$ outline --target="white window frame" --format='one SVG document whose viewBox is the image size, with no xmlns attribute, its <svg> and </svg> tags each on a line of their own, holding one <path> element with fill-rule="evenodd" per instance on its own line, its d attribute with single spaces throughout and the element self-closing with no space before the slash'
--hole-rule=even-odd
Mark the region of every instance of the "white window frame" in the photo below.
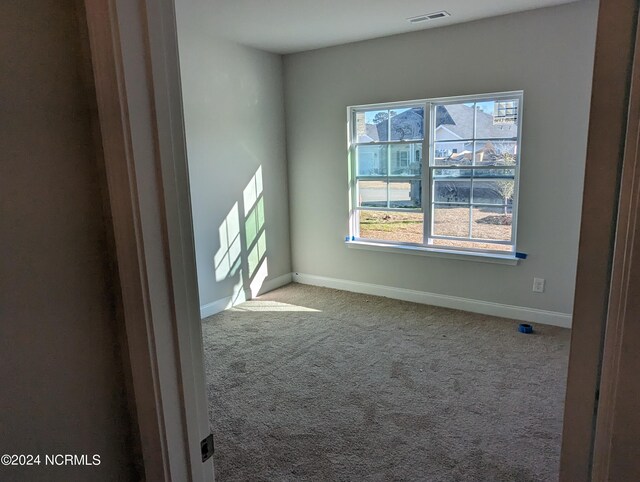
<svg viewBox="0 0 640 482">
<path fill-rule="evenodd" d="M 366 245 L 379 245 L 387 248 L 395 246 L 405 248 L 422 248 L 429 251 L 442 251 L 489 255 L 500 257 L 515 257 L 517 228 L 519 187 L 522 145 L 523 90 L 506 92 L 458 96 L 351 106 L 347 108 L 348 123 L 349 182 L 350 196 L 349 235 L 347 242 L 356 242 Z M 476 123 L 474 117 L 473 138 L 458 140 L 472 142 L 475 150 L 475 142 L 506 140 L 517 142 L 516 159 L 514 170 L 514 192 L 511 204 L 512 223 L 511 228 L 511 241 L 506 241 L 433 235 L 433 171 L 447 167 L 434 165 L 435 147 L 435 117 L 437 106 L 458 103 L 510 100 L 518 99 L 517 126 L 517 136 L 510 138 L 481 139 L 476 137 Z M 357 142 L 354 119 L 357 111 L 400 108 L 423 107 L 424 111 L 421 169 L 421 177 L 399 177 L 404 180 L 413 180 L 418 179 L 422 181 L 422 204 L 420 209 L 368 207 L 358 206 L 358 180 L 367 180 L 367 176 L 357 176 L 356 147 L 366 145 L 418 144 L 415 140 Z M 423 243 L 415 243 L 377 240 L 359 237 L 359 211 L 386 211 L 408 213 L 422 212 L 424 217 Z M 442 240 L 459 241 L 511 246 L 511 251 L 484 249 L 433 244 L 433 239 Z M 473 203 L 471 198 L 469 203 L 463 203 L 469 206 L 471 225 L 473 207 L 484 203 Z M 495 166 L 476 167 L 472 169 L 501 169 Z M 387 189 L 392 178 L 391 173 L 387 171 Z M 504 205 L 483 204 L 489 207 L 503 207 Z M 392 131 L 388 128 L 389 138 Z M 473 233 L 470 228 L 469 237 Z"/>
</svg>

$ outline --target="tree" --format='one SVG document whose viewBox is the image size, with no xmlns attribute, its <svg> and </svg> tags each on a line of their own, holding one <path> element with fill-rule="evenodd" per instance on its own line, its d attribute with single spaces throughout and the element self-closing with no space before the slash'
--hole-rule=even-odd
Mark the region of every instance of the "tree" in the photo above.
<svg viewBox="0 0 640 482">
<path fill-rule="evenodd" d="M 492 147 L 496 158 L 496 166 L 503 166 L 509 169 L 500 169 L 497 173 L 505 175 L 511 175 L 511 168 L 516 164 L 516 155 L 510 152 L 512 146 L 503 146 L 496 142 Z M 493 184 L 495 192 L 502 197 L 504 206 L 504 215 L 508 215 L 507 208 L 508 200 L 512 199 L 514 192 L 514 179 L 496 179 Z"/>
<path fill-rule="evenodd" d="M 373 121 L 374 124 L 378 124 L 386 121 L 389 119 L 389 115 L 392 117 L 396 115 L 395 111 L 386 112 L 388 111 L 381 111 L 383 112 L 379 112 L 374 116 Z"/>
<path fill-rule="evenodd" d="M 507 203 L 512 197 L 514 193 L 514 180 L 495 180 L 495 191 L 502 197 L 504 205 L 504 209 L 503 214 L 506 215 L 508 214 L 507 209 Z"/>
</svg>

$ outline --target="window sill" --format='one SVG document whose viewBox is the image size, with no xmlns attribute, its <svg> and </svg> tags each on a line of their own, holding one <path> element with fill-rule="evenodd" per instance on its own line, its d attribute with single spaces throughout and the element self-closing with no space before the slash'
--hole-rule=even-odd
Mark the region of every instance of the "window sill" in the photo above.
<svg viewBox="0 0 640 482">
<path fill-rule="evenodd" d="M 416 246 L 382 243 L 373 242 L 358 240 L 344 241 L 348 248 L 369 250 L 393 253 L 397 253 L 453 259 L 508 265 L 518 265 L 519 259 L 512 253 L 508 254 L 486 253 L 476 252 L 458 251 L 451 249 L 431 248 Z"/>
</svg>

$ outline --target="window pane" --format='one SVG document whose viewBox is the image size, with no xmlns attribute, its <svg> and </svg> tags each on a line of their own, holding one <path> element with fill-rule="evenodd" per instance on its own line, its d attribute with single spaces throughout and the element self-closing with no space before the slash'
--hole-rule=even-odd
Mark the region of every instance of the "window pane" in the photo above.
<svg viewBox="0 0 640 482">
<path fill-rule="evenodd" d="M 409 208 L 413 209 L 421 207 L 421 181 L 417 180 L 409 180 L 404 182 L 396 181 L 389 181 L 389 199 L 390 203 L 389 207 L 394 208 Z"/>
<path fill-rule="evenodd" d="M 476 130 L 476 138 L 513 138 L 517 137 L 518 109 L 518 99 L 511 99 L 509 100 L 487 101 L 477 103 Z"/>
<path fill-rule="evenodd" d="M 433 235 L 460 237 L 469 237 L 469 230 L 470 208 L 452 205 L 433 205 Z"/>
<path fill-rule="evenodd" d="M 407 107 L 399 106 L 391 109 L 377 109 L 356 111 L 354 117 L 354 139 L 358 142 L 392 141 L 411 140 L 422 140 L 424 137 L 424 107 Z"/>
<path fill-rule="evenodd" d="M 389 111 L 385 109 L 374 109 L 376 110 L 356 111 L 355 114 L 354 130 L 355 128 L 354 138 L 359 142 L 388 141 L 388 121 Z"/>
<path fill-rule="evenodd" d="M 355 111 L 353 115 L 353 126 L 352 139 L 356 142 L 370 142 L 374 140 L 367 135 L 367 131 L 364 112 Z"/>
<path fill-rule="evenodd" d="M 511 226 L 512 220 L 511 207 L 502 207 L 498 208 L 490 207 L 473 207 L 472 210 L 473 221 L 472 226 L 472 238 L 506 241 L 511 241 L 512 228 Z"/>
<path fill-rule="evenodd" d="M 514 179 L 475 179 L 473 182 L 473 203 L 494 204 L 509 204 L 513 201 L 514 187 Z"/>
<path fill-rule="evenodd" d="M 373 145 L 368 145 L 364 146 L 356 146 L 356 154 L 357 176 L 387 176 L 388 154 L 388 146 L 386 145 L 379 146 Z"/>
<path fill-rule="evenodd" d="M 511 245 L 497 244 L 470 241 L 456 240 L 432 239 L 430 244 L 433 246 L 456 248 L 462 248 L 474 250 L 490 250 L 500 252 L 511 252 L 513 249 Z"/>
<path fill-rule="evenodd" d="M 439 142 L 435 143 L 434 161 L 434 165 L 439 166 L 453 165 L 458 166 L 471 165 L 472 161 L 473 142 L 466 142 L 454 141 L 452 142 Z"/>
<path fill-rule="evenodd" d="M 468 139 L 473 138 L 474 107 L 474 103 L 462 103 L 460 104 L 454 104 L 438 105 L 436 108 L 435 140 Z"/>
<path fill-rule="evenodd" d="M 382 241 L 396 242 L 423 243 L 423 213 L 405 213 L 391 212 L 369 211 L 358 211 L 359 218 L 360 238 L 370 239 Z"/>
<path fill-rule="evenodd" d="M 358 205 L 365 207 L 387 207 L 387 184 L 386 180 L 375 181 L 358 181 Z"/>
<path fill-rule="evenodd" d="M 412 143 L 410 144 L 393 144 L 389 146 L 390 152 L 391 176 L 421 176 L 422 152 L 422 143 Z"/>
<path fill-rule="evenodd" d="M 390 140 L 394 141 L 405 140 L 422 140 L 424 137 L 424 109 L 421 107 L 413 107 L 411 108 L 399 108 L 391 111 L 391 131 Z"/>
<path fill-rule="evenodd" d="M 496 141 L 478 142 L 476 143 L 475 152 L 475 165 L 506 166 L 513 166 L 516 164 L 517 142 L 513 141 L 495 140 Z"/>
<path fill-rule="evenodd" d="M 471 185 L 471 180 L 434 180 L 434 202 L 455 203 L 470 203 Z"/>
</svg>

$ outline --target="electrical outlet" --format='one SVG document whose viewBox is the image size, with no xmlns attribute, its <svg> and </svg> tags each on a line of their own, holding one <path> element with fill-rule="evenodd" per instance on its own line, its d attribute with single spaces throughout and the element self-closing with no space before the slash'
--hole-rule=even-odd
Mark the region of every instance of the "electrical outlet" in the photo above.
<svg viewBox="0 0 640 482">
<path fill-rule="evenodd" d="M 542 293 L 544 292 L 545 288 L 545 279 L 541 278 L 534 278 L 533 283 L 533 292 Z"/>
</svg>

